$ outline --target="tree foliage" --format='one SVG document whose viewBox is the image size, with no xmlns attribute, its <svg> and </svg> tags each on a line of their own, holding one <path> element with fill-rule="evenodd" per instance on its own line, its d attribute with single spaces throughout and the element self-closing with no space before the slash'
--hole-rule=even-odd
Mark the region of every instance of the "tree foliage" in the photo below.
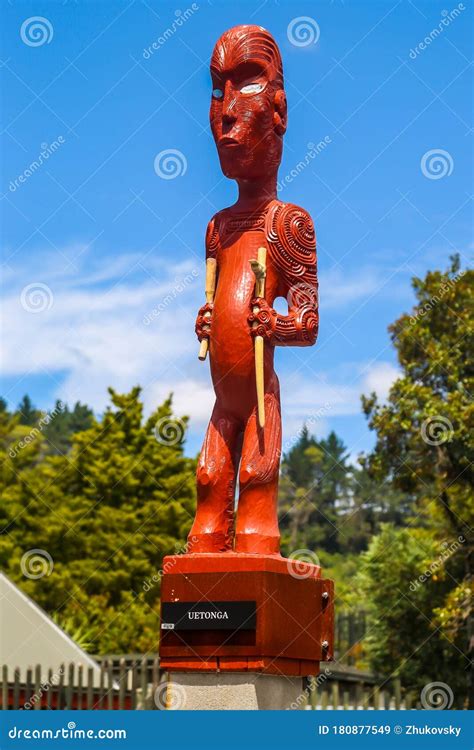
<svg viewBox="0 0 474 750">
<path fill-rule="evenodd" d="M 326 439 L 316 440 L 305 426 L 295 443 L 282 461 L 282 473 L 280 485 L 280 522 L 284 546 L 289 552 L 301 548 L 314 550 L 323 548 L 330 552 L 338 550 L 337 504 L 345 501 L 350 485 L 350 469 L 347 463 L 347 451 L 341 440 L 332 431 Z"/>
<path fill-rule="evenodd" d="M 451 660 L 456 660 L 460 649 L 469 681 L 464 693 L 472 689 L 469 664 L 472 639 L 472 616 L 468 595 L 472 588 L 472 526 L 474 511 L 473 483 L 474 447 L 472 391 L 474 383 L 472 314 L 474 272 L 460 270 L 458 257 L 453 257 L 447 272 L 429 272 L 425 279 L 414 279 L 413 284 L 417 301 L 412 313 L 403 315 L 391 326 L 390 331 L 402 371 L 401 377 L 392 386 L 387 403 L 379 404 L 374 394 L 363 400 L 363 406 L 377 437 L 375 449 L 365 463 L 374 480 L 389 479 L 394 487 L 414 497 L 417 502 L 405 534 L 415 535 L 416 542 L 410 543 L 406 536 L 398 536 L 398 543 L 404 542 L 399 556 L 395 555 L 392 563 L 398 577 L 411 549 L 419 548 L 418 555 L 437 558 L 435 551 L 443 544 L 454 550 L 445 566 L 446 571 L 452 570 L 440 587 L 438 578 L 429 576 L 422 589 L 432 636 L 424 652 L 433 659 L 449 643 Z M 398 633 L 399 623 L 387 623 L 374 606 L 374 641 L 378 642 L 375 661 L 389 656 L 388 639 L 400 662 L 407 658 L 407 640 Z M 365 579 L 365 588 L 370 601 L 376 605 L 390 564 L 384 567 L 368 566 Z M 414 651 L 425 629 L 412 625 L 409 651 Z M 385 591 L 387 605 L 398 599 L 400 586 Z M 383 537 L 374 541 L 374 545 L 384 545 Z M 420 565 L 428 565 L 429 559 L 419 560 Z"/>
<path fill-rule="evenodd" d="M 156 650 L 159 630 L 159 583 L 163 556 L 182 546 L 194 512 L 194 462 L 182 455 L 187 420 L 173 417 L 171 399 L 166 400 L 148 419 L 144 419 L 139 387 L 122 396 L 110 390 L 112 404 L 100 419 L 73 437 L 71 450 L 66 455 L 44 455 L 45 436 L 39 431 L 34 440 L 20 448 L 18 416 L 0 412 L 0 433 L 3 455 L 1 480 L 3 500 L 0 511 L 0 565 L 12 580 L 73 633 L 80 632 L 98 653 Z M 47 574 L 36 577 L 30 550 L 40 550 L 36 565 L 42 565 Z"/>
</svg>

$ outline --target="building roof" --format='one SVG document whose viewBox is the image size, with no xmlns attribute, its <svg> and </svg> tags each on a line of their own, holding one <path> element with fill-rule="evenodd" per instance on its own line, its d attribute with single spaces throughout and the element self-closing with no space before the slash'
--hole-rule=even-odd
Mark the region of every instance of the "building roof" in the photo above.
<svg viewBox="0 0 474 750">
<path fill-rule="evenodd" d="M 57 673 L 62 665 L 81 664 L 85 670 L 92 667 L 94 671 L 94 683 L 98 682 L 100 675 L 100 666 L 84 651 L 28 596 L 24 593 L 8 578 L 0 572 L 0 663 L 12 668 L 20 668 L 22 675 L 26 669 L 41 666 L 43 675 L 50 669 Z"/>
</svg>

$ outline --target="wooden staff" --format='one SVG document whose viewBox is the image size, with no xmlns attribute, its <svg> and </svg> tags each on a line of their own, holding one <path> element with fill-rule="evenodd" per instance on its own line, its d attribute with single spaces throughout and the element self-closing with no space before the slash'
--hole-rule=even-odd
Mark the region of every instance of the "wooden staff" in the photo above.
<svg viewBox="0 0 474 750">
<path fill-rule="evenodd" d="M 208 257 L 206 263 L 206 270 L 205 293 L 207 303 L 213 303 L 216 285 L 216 258 Z M 200 347 L 198 356 L 199 360 L 204 361 L 207 355 L 209 339 L 205 338 L 200 341 Z M 204 317 L 211 318 L 211 312 L 207 312 Z"/>
<path fill-rule="evenodd" d="M 263 428 L 265 424 L 264 385 L 264 337 L 257 335 L 255 338 L 255 370 L 259 427 Z M 263 298 L 265 291 L 266 263 L 266 248 L 261 246 L 258 250 L 258 260 L 249 260 L 255 277 L 255 296 Z M 253 309 L 254 314 L 258 313 L 259 309 L 257 305 Z M 257 327 L 258 323 L 254 322 L 253 327 Z"/>
</svg>

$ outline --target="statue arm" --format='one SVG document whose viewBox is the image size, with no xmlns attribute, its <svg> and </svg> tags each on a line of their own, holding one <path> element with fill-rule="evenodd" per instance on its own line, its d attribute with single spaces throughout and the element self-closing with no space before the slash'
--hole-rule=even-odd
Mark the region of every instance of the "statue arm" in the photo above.
<svg viewBox="0 0 474 750">
<path fill-rule="evenodd" d="M 262 335 L 274 345 L 283 346 L 309 346 L 315 343 L 318 332 L 318 292 L 316 262 L 316 241 L 313 222 L 305 210 L 291 204 L 278 204 L 275 210 L 271 212 L 267 220 L 266 232 L 270 256 L 280 278 L 280 295 L 286 297 L 288 304 L 288 315 L 280 315 L 263 300 L 253 300 L 252 305 L 259 308 L 259 312 L 254 314 L 254 320 L 259 324 L 253 332 Z"/>
<path fill-rule="evenodd" d="M 207 301 L 199 310 L 197 316 L 195 326 L 195 330 L 198 340 L 210 339 L 211 335 L 212 323 L 213 302 Z M 209 258 L 213 258 L 217 261 L 218 234 L 216 224 L 217 213 L 210 221 L 207 227 L 205 243 L 206 253 L 206 263 Z"/>
</svg>

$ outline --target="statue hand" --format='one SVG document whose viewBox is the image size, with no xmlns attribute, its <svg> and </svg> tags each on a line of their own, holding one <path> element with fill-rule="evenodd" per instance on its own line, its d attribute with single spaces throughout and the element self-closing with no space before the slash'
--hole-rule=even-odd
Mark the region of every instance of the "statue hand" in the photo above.
<svg viewBox="0 0 474 750">
<path fill-rule="evenodd" d="M 196 319 L 195 330 L 199 341 L 210 338 L 212 320 L 213 302 L 207 303 L 200 308 Z"/>
<path fill-rule="evenodd" d="M 250 325 L 250 332 L 253 337 L 260 336 L 269 341 L 273 338 L 277 322 L 277 312 L 269 305 L 265 299 L 259 297 L 251 300 L 251 309 L 252 311 L 248 317 L 248 321 Z"/>
</svg>

